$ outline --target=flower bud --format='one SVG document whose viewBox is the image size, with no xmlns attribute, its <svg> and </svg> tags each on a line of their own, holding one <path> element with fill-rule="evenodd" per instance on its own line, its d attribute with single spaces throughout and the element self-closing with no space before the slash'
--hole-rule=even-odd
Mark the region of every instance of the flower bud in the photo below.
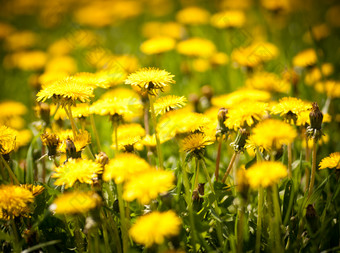
<svg viewBox="0 0 340 253">
<path fill-rule="evenodd" d="M 96 159 L 95 161 L 100 164 L 102 165 L 103 168 L 107 163 L 108 165 L 109 159 L 106 153 L 105 152 L 101 152 L 98 154 L 96 154 Z"/>
<path fill-rule="evenodd" d="M 77 158 L 81 158 L 81 151 L 77 152 L 76 148 L 73 141 L 69 138 L 67 138 L 66 143 L 66 153 L 67 159 L 71 158 L 75 159 Z"/>
<path fill-rule="evenodd" d="M 60 143 L 59 137 L 55 134 L 54 134 L 45 133 L 41 135 L 41 138 L 43 145 L 47 146 L 48 150 L 48 155 L 49 157 L 53 157 L 56 156 L 57 152 L 57 149 Z"/>
<path fill-rule="evenodd" d="M 235 152 L 242 152 L 244 149 L 245 144 L 247 139 L 250 134 L 248 130 L 243 128 L 240 128 L 238 134 L 234 142 L 230 144 L 234 148 Z"/>
<path fill-rule="evenodd" d="M 321 127 L 323 119 L 323 115 L 321 111 L 320 111 L 317 103 L 315 102 L 313 103 L 312 104 L 312 110 L 309 115 L 310 121 L 310 126 L 315 129 L 320 130 L 321 130 Z"/>
<path fill-rule="evenodd" d="M 228 117 L 228 109 L 223 107 L 219 109 L 217 119 L 218 117 L 218 125 L 216 135 L 222 134 L 227 134 L 229 130 L 225 125 L 224 123 L 225 121 Z"/>
</svg>

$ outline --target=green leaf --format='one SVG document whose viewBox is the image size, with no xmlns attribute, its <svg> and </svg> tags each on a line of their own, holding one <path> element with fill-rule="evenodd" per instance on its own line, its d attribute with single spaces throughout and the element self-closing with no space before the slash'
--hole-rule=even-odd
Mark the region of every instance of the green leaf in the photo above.
<svg viewBox="0 0 340 253">
<path fill-rule="evenodd" d="M 58 243 L 62 241 L 58 240 L 54 240 L 52 241 L 46 242 L 38 244 L 34 246 L 22 251 L 22 253 L 27 253 L 35 251 L 41 248 L 45 248 L 44 247 L 53 245 Z"/>
</svg>

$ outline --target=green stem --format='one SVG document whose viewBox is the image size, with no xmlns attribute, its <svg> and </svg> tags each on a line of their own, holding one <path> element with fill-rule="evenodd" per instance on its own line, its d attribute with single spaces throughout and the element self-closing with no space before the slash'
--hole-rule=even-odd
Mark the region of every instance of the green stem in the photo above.
<svg viewBox="0 0 340 253">
<path fill-rule="evenodd" d="M 316 166 L 316 155 L 317 147 L 317 143 L 316 139 L 313 139 L 313 143 L 312 160 L 312 168 L 310 181 L 309 188 L 308 198 L 310 197 L 313 192 L 314 182 L 315 182 Z"/>
<path fill-rule="evenodd" d="M 224 175 L 222 181 L 222 183 L 226 183 L 225 182 L 227 178 L 230 173 L 230 172 L 233 167 L 235 160 L 238 154 L 238 152 L 234 151 L 236 152 L 234 152 L 229 164 L 225 174 Z"/>
<path fill-rule="evenodd" d="M 84 247 L 83 249 L 84 243 L 82 240 L 81 231 L 79 223 L 79 217 L 75 217 L 74 219 L 75 227 L 74 231 L 76 243 L 78 252 L 82 253 L 83 251 L 84 253 Z"/>
<path fill-rule="evenodd" d="M 243 245 L 244 229 L 243 231 L 244 225 L 244 221 L 245 205 L 244 200 L 241 199 L 241 208 L 238 209 L 238 215 L 237 232 L 236 230 L 237 238 L 237 252 L 240 253 L 241 253 L 243 249 Z"/>
<path fill-rule="evenodd" d="M 118 143 L 118 124 L 117 122 L 113 122 L 114 134 L 114 138 L 115 146 L 116 156 L 119 152 Z"/>
<path fill-rule="evenodd" d="M 65 105 L 64 109 L 70 121 L 72 130 L 74 137 L 75 138 L 78 133 L 78 129 L 77 128 L 73 118 L 72 115 L 71 104 L 70 106 L 69 104 L 67 109 Z"/>
<path fill-rule="evenodd" d="M 6 168 L 9 174 L 9 175 L 14 182 L 19 185 L 20 183 L 13 172 L 9 165 L 3 157 L 3 155 L 0 155 L 1 157 L 2 162 Z"/>
<path fill-rule="evenodd" d="M 216 214 L 220 214 L 220 210 L 218 206 L 218 202 L 214 188 L 211 178 L 208 171 L 205 163 L 203 159 L 200 159 L 199 163 L 200 162 L 201 162 L 203 170 L 206 176 L 206 178 L 208 182 L 214 197 L 214 203 L 215 203 L 214 207 Z M 219 242 L 221 246 L 222 248 L 223 246 L 223 242 L 224 242 L 223 238 L 222 227 L 220 222 L 216 221 L 217 224 L 216 229 Z"/>
<path fill-rule="evenodd" d="M 17 227 L 13 218 L 11 218 L 10 221 L 13 234 L 13 248 L 14 252 L 21 252 L 21 250 L 22 250 L 18 232 Z"/>
<path fill-rule="evenodd" d="M 260 185 L 260 187 L 258 190 L 258 212 L 257 223 L 256 240 L 255 249 L 255 253 L 259 253 L 261 248 L 262 224 L 263 209 L 263 205 L 264 197 L 263 189 Z"/>
<path fill-rule="evenodd" d="M 292 143 L 289 143 L 287 147 L 288 151 L 287 149 L 288 153 L 288 178 L 292 178 Z"/>
<path fill-rule="evenodd" d="M 97 149 L 98 153 L 102 150 L 100 142 L 100 140 L 97 129 L 95 123 L 93 114 L 90 114 L 90 120 L 92 129 L 95 136 L 96 141 L 98 150 Z"/>
<path fill-rule="evenodd" d="M 305 169 L 305 193 L 308 189 L 309 183 L 309 179 L 310 175 L 308 166 L 306 166 Z M 308 163 L 310 160 L 308 140 L 308 136 L 306 135 L 305 141 L 306 145 L 306 149 L 305 159 Z"/>
<path fill-rule="evenodd" d="M 196 167 L 195 165 L 194 177 L 194 181 L 192 185 L 192 192 L 191 190 L 192 194 L 194 190 L 198 188 L 198 184 L 199 172 L 199 166 L 198 159 L 195 159 L 195 163 Z"/>
<path fill-rule="evenodd" d="M 221 154 L 221 150 L 223 139 L 223 133 L 219 140 L 217 154 L 216 161 L 215 174 L 215 178 L 216 182 L 218 181 L 219 177 L 219 169 Z"/>
<path fill-rule="evenodd" d="M 276 252 L 282 252 L 283 247 L 282 249 L 281 236 L 280 227 L 282 223 L 280 207 L 278 198 L 279 198 L 277 186 L 276 184 L 272 186 L 272 194 L 274 209 L 274 223 L 275 231 L 272 231 L 275 238 Z"/>
<path fill-rule="evenodd" d="M 157 129 L 156 113 L 155 115 L 153 96 L 149 94 L 148 96 L 149 98 L 151 112 L 151 116 L 153 123 L 155 135 L 157 148 L 157 152 L 159 163 L 159 168 L 162 169 L 163 169 L 163 157 L 162 153 L 161 146 Z"/>
<path fill-rule="evenodd" d="M 185 166 L 182 166 L 183 174 L 183 182 L 185 189 L 186 200 L 188 208 L 189 216 L 189 220 L 191 232 L 191 241 L 193 249 L 193 252 L 196 253 L 196 242 L 197 240 L 196 235 L 196 231 L 195 227 L 193 211 L 192 204 L 192 198 L 190 190 L 189 180 L 187 175 L 186 168 Z"/>
<path fill-rule="evenodd" d="M 129 244 L 128 239 L 129 241 L 127 227 L 126 223 L 125 208 L 124 202 L 122 196 L 122 184 L 117 184 L 117 194 L 118 198 L 119 208 L 121 223 L 122 238 L 123 244 L 123 252 L 125 253 L 129 251 Z"/>
</svg>

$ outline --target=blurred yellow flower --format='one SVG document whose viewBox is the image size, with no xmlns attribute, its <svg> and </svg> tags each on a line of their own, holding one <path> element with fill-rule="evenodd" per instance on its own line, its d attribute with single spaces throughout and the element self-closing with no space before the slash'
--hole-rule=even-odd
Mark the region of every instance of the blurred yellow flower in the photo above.
<svg viewBox="0 0 340 253">
<path fill-rule="evenodd" d="M 163 37 L 154 37 L 150 39 L 145 41 L 141 44 L 140 49 L 143 53 L 147 55 L 160 54 L 171 50 L 175 48 L 176 40 L 170 37 L 161 36 Z"/>
<path fill-rule="evenodd" d="M 159 194 L 165 193 L 170 190 L 174 187 L 173 182 L 174 184 L 175 177 L 171 171 L 166 171 L 160 170 L 152 169 L 140 173 L 136 176 L 132 176 L 124 185 L 123 197 L 126 201 L 130 202 L 136 199 L 138 200 L 138 202 L 144 205 L 149 204 L 151 200 L 156 199 Z"/>
<path fill-rule="evenodd" d="M 288 93 L 290 89 L 290 83 L 287 81 L 278 77 L 276 74 L 267 72 L 258 72 L 246 80 L 246 86 L 250 88 L 268 91 L 271 92 L 275 92 Z"/>
<path fill-rule="evenodd" d="M 177 45 L 177 51 L 181 54 L 188 56 L 195 57 L 202 57 L 206 58 L 212 56 L 216 51 L 216 47 L 213 42 L 207 39 L 196 37 L 192 38 L 190 38 L 186 40 L 180 41 Z"/>
<path fill-rule="evenodd" d="M 76 192 L 71 192 L 65 193 L 57 197 L 54 201 L 49 208 L 51 211 L 57 214 L 74 214 L 85 213 L 99 205 L 101 203 L 101 199 L 100 196 L 93 192 L 84 192 L 74 191 Z"/>
<path fill-rule="evenodd" d="M 1 125 L 0 128 L 0 155 L 4 155 L 8 154 L 16 148 L 16 139 L 18 134 L 17 130 L 16 132 L 15 130 L 3 125 Z"/>
<path fill-rule="evenodd" d="M 96 174 L 101 174 L 103 169 L 102 169 L 101 165 L 91 160 L 85 160 L 80 158 L 78 159 L 74 159 L 70 158 L 66 163 L 60 166 L 55 168 L 52 178 L 58 178 L 53 184 L 60 186 L 64 185 L 66 189 L 73 186 L 78 180 L 80 183 L 93 184 L 93 180 L 97 179 L 98 175 Z"/>
<path fill-rule="evenodd" d="M 233 61 L 237 65 L 242 67 L 253 68 L 263 63 L 271 60 L 278 56 L 279 52 L 278 48 L 273 44 L 266 42 L 256 42 L 246 47 L 244 47 L 238 48 L 232 51 L 232 53 L 231 57 Z"/>
<path fill-rule="evenodd" d="M 183 96 L 181 97 L 173 95 L 169 95 L 167 96 L 161 97 L 156 100 L 154 104 L 154 107 L 156 115 L 160 115 L 164 114 L 169 111 L 174 110 L 174 109 L 183 107 L 186 103 L 187 99 Z"/>
<path fill-rule="evenodd" d="M 13 218 L 16 216 L 25 215 L 29 211 L 29 207 L 28 205 L 33 202 L 34 202 L 34 197 L 31 191 L 28 190 L 22 187 L 14 185 L 1 185 L 0 188 L 0 210 L 2 213 L 3 218 Z"/>
<path fill-rule="evenodd" d="M 246 147 L 252 147 L 254 150 L 257 146 L 268 151 L 272 150 L 272 149 L 276 150 L 280 149 L 283 145 L 287 145 L 293 142 L 297 134 L 296 130 L 290 125 L 282 121 L 275 119 L 267 119 L 257 124 L 253 129 L 252 133 L 247 141 Z"/>
<path fill-rule="evenodd" d="M 299 52 L 293 59 L 293 65 L 297 67 L 308 67 L 316 65 L 317 57 L 315 50 L 313 49 L 306 49 L 306 50 Z"/>
<path fill-rule="evenodd" d="M 13 33 L 6 37 L 4 43 L 4 47 L 8 50 L 12 51 L 16 51 L 31 48 L 37 43 L 38 39 L 38 38 L 37 34 L 33 33 L 32 31 L 26 30 L 24 31 L 18 31 Z"/>
<path fill-rule="evenodd" d="M 78 66 L 77 68 L 77 64 L 74 58 L 70 56 L 66 55 L 64 56 L 57 56 L 50 59 L 48 61 L 46 64 L 45 68 L 45 72 L 59 72 L 71 74 L 77 72 Z"/>
<path fill-rule="evenodd" d="M 83 83 L 77 82 L 71 77 L 68 77 L 61 80 L 54 82 L 51 84 L 44 87 L 38 92 L 37 97 L 37 102 L 43 102 L 51 98 L 55 99 L 59 102 L 63 104 L 67 104 L 69 103 L 74 105 L 75 101 L 86 102 L 90 101 L 90 98 L 94 96 L 93 92 L 93 88 L 88 86 L 88 85 Z"/>
<path fill-rule="evenodd" d="M 246 18 L 244 12 L 239 10 L 227 10 L 229 11 L 225 11 L 214 14 L 211 18 L 211 22 L 212 26 L 219 28 L 231 28 L 236 27 L 238 28 L 243 26 L 246 20 Z"/>
<path fill-rule="evenodd" d="M 262 6 L 268 10 L 273 12 L 275 13 L 285 11 L 289 11 L 291 8 L 291 1 L 289 0 L 262 0 L 260 1 L 262 5 Z"/>
<path fill-rule="evenodd" d="M 188 7 L 179 11 L 178 12 L 176 15 L 176 20 L 180 23 L 188 25 L 198 25 L 205 24 L 209 22 L 210 14 L 208 11 L 202 8 L 193 6 L 192 7 Z"/>
<path fill-rule="evenodd" d="M 246 175 L 249 185 L 253 188 L 263 187 L 267 187 L 275 184 L 279 182 L 280 179 L 286 177 L 287 175 L 287 169 L 281 162 L 264 161 L 251 166 L 251 167 L 246 170 Z"/>
<path fill-rule="evenodd" d="M 135 224 L 130 228 L 129 233 L 133 240 L 150 248 L 153 244 L 163 244 L 165 237 L 169 237 L 178 235 L 180 231 L 181 224 L 181 220 L 174 211 L 170 210 L 171 211 L 161 212 L 156 211 L 145 215 L 138 218 Z"/>
<path fill-rule="evenodd" d="M 229 128 L 230 129 L 238 130 L 240 128 L 244 128 L 248 126 L 250 127 L 252 126 L 257 122 L 262 120 L 268 113 L 268 104 L 263 102 L 249 101 L 245 101 L 245 102 L 238 105 L 236 105 L 228 110 L 228 117 L 225 122 L 225 126 Z"/>
<path fill-rule="evenodd" d="M 331 168 L 340 169 L 340 152 L 336 152 L 331 154 L 327 157 L 322 159 L 322 160 L 319 164 L 319 169 Z"/>
<path fill-rule="evenodd" d="M 117 131 L 117 137 L 118 147 L 119 149 L 131 152 L 134 150 L 136 144 L 140 142 L 142 137 L 145 136 L 145 130 L 140 124 L 136 123 L 130 123 L 132 124 L 127 124 L 119 125 Z M 111 147 L 114 149 L 116 148 L 115 137 L 115 133 L 113 133 L 112 136 L 113 143 Z"/>
<path fill-rule="evenodd" d="M 185 33 L 185 28 L 180 24 L 176 22 L 164 22 L 166 23 L 151 21 L 153 22 L 147 22 L 143 24 L 142 29 L 142 33 L 144 37 L 149 38 L 164 36 L 170 37 L 176 39 L 182 39 Z"/>
<path fill-rule="evenodd" d="M 340 82 L 336 80 L 326 80 L 328 81 L 321 82 L 317 82 L 314 87 L 315 87 L 315 90 L 320 93 L 326 93 L 327 96 L 331 98 L 339 98 L 340 96 Z"/>
<path fill-rule="evenodd" d="M 246 88 L 241 88 L 237 90 L 230 93 L 213 97 L 211 103 L 215 106 L 220 108 L 223 107 L 228 108 L 236 106 L 240 104 L 241 103 L 248 101 L 260 101 L 264 102 L 269 100 L 271 98 L 271 94 L 267 91 L 258 90 L 254 89 Z"/>
<path fill-rule="evenodd" d="M 31 130 L 29 129 L 26 129 L 18 131 L 17 140 L 16 138 L 17 143 L 17 147 L 22 147 L 26 146 L 31 142 L 33 135 Z"/>
<path fill-rule="evenodd" d="M 126 84 L 130 84 L 132 86 L 136 86 L 140 88 L 143 92 L 146 91 L 150 94 L 151 94 L 155 95 L 158 89 L 162 91 L 166 87 L 175 82 L 173 79 L 174 75 L 171 75 L 169 72 L 155 68 L 143 68 L 129 75 L 127 79 L 125 81 Z"/>
<path fill-rule="evenodd" d="M 131 153 L 123 153 L 110 160 L 108 164 L 105 167 L 103 175 L 103 180 L 107 181 L 114 180 L 116 184 L 124 183 L 132 177 L 138 176 L 139 173 L 147 171 L 151 169 L 150 165 L 143 159 L 136 155 Z"/>
<path fill-rule="evenodd" d="M 45 52 L 36 50 L 34 51 L 22 51 L 16 52 L 12 54 L 6 55 L 5 59 L 4 60 L 4 66 L 7 68 L 16 68 L 27 71 L 35 71 L 43 69 L 47 61 L 47 55 Z"/>
<path fill-rule="evenodd" d="M 334 70 L 334 68 L 333 64 L 329 63 L 324 63 L 321 65 L 322 75 L 319 67 L 315 67 L 310 70 L 306 73 L 305 79 L 305 83 L 308 85 L 311 85 L 321 80 L 323 75 L 325 77 L 326 77 L 332 74 Z"/>
</svg>

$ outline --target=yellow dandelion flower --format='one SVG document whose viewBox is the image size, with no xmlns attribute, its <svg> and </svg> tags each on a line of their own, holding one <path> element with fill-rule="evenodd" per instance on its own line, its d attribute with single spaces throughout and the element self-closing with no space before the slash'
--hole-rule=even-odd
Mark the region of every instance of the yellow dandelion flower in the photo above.
<svg viewBox="0 0 340 253">
<path fill-rule="evenodd" d="M 193 7 L 188 7 L 179 11 L 178 12 L 176 15 L 176 20 L 180 23 L 188 25 L 199 25 L 209 23 L 210 13 L 204 9 L 198 7 L 192 6 Z"/>
<path fill-rule="evenodd" d="M 96 114 L 104 116 L 104 115 L 117 116 L 118 116 L 124 119 L 126 118 L 130 118 L 134 115 L 138 115 L 142 106 L 140 100 L 135 98 L 128 98 L 113 97 L 109 98 L 105 98 L 97 100 L 96 102 L 91 105 L 90 112 Z"/>
<path fill-rule="evenodd" d="M 245 24 L 246 18 L 244 12 L 239 10 L 228 10 L 230 11 L 225 11 L 214 14 L 211 18 L 211 22 L 212 26 L 219 28 L 226 28 L 241 27 Z"/>
<path fill-rule="evenodd" d="M 296 122 L 301 113 L 305 111 L 310 110 L 312 106 L 311 103 L 309 103 L 298 98 L 292 97 L 285 97 L 281 99 L 280 99 L 278 104 L 274 104 L 271 108 L 271 113 L 274 114 L 280 114 L 285 120 L 289 122 L 293 119 L 294 124 L 296 124 Z"/>
<path fill-rule="evenodd" d="M 109 98 L 118 97 L 122 99 L 134 99 L 139 100 L 140 97 L 139 96 L 137 92 L 132 89 L 128 88 L 116 87 L 118 88 L 111 89 L 104 93 L 100 98 L 101 99 Z"/>
<path fill-rule="evenodd" d="M 211 136 L 207 136 L 203 133 L 194 133 L 190 135 L 183 139 L 181 147 L 181 150 L 187 152 L 188 154 L 199 151 L 205 148 L 205 147 L 214 143 L 213 138 L 212 140 Z"/>
<path fill-rule="evenodd" d="M 179 108 L 183 107 L 186 103 L 186 98 L 182 96 L 182 97 L 177 96 L 173 95 L 169 95 L 167 96 L 158 98 L 155 102 L 154 105 L 156 115 L 159 115 L 164 114 L 169 111 L 176 109 L 174 108 Z"/>
<path fill-rule="evenodd" d="M 85 213 L 99 205 L 101 203 L 101 199 L 100 196 L 93 192 L 70 192 L 61 195 L 56 198 L 52 204 L 49 209 L 53 212 L 57 214 L 74 214 Z"/>
<path fill-rule="evenodd" d="M 288 0 L 261 0 L 261 3 L 263 7 L 270 11 L 272 11 L 276 13 L 280 11 L 287 11 L 291 9 L 291 2 Z"/>
<path fill-rule="evenodd" d="M 188 56 L 195 57 L 201 57 L 206 58 L 212 56 L 216 51 L 216 47 L 212 41 L 202 38 L 194 37 L 196 38 L 191 38 L 182 41 L 177 44 L 177 51 L 181 54 Z"/>
<path fill-rule="evenodd" d="M 145 130 L 140 124 L 136 123 L 133 123 L 129 124 L 124 124 L 119 126 L 117 130 L 117 136 L 118 148 L 121 149 L 128 151 L 132 151 L 136 143 L 140 142 L 142 137 L 145 136 Z M 115 139 L 115 133 L 113 133 L 112 136 L 113 143 L 111 147 L 114 149 L 116 148 Z"/>
<path fill-rule="evenodd" d="M 253 68 L 265 62 L 269 61 L 273 59 L 277 56 L 279 52 L 278 48 L 274 45 L 270 43 L 266 42 L 256 42 L 247 47 L 243 47 L 233 50 L 231 57 L 232 59 L 237 65 L 242 67 Z"/>
<path fill-rule="evenodd" d="M 38 35 L 30 31 L 24 30 L 26 31 L 18 31 L 7 36 L 4 42 L 5 44 L 4 43 L 5 48 L 10 50 L 12 51 L 16 51 L 24 49 L 30 48 L 34 45 L 35 45 L 38 40 Z"/>
<path fill-rule="evenodd" d="M 17 140 L 17 148 L 27 146 L 31 141 L 33 136 L 32 131 L 29 129 L 26 129 L 18 131 L 17 137 L 16 142 Z"/>
<path fill-rule="evenodd" d="M 174 211 L 170 210 L 171 211 L 161 212 L 156 211 L 143 216 L 139 217 L 134 225 L 130 228 L 129 233 L 133 240 L 140 244 L 150 247 L 154 244 L 162 244 L 165 238 L 178 235 L 180 231 L 181 224 L 181 220 Z"/>
<path fill-rule="evenodd" d="M 240 128 L 244 128 L 248 126 L 250 127 L 252 126 L 257 122 L 262 120 L 268 113 L 268 104 L 263 102 L 245 101 L 247 102 L 242 103 L 238 106 L 236 105 L 228 110 L 228 117 L 224 123 L 227 128 L 236 130 Z"/>
<path fill-rule="evenodd" d="M 151 135 L 147 135 L 142 139 L 141 144 L 145 146 L 152 147 L 156 147 L 157 144 L 155 134 Z M 164 143 L 171 139 L 170 136 L 166 135 L 164 135 L 164 132 L 160 132 L 159 135 L 160 144 Z"/>
<path fill-rule="evenodd" d="M 157 128 L 160 136 L 171 138 L 178 134 L 189 133 L 193 132 L 197 130 L 203 132 L 206 127 L 211 121 L 209 118 L 202 114 L 190 112 L 186 108 L 182 108 L 177 110 L 171 111 L 162 116 L 157 124 Z"/>
<path fill-rule="evenodd" d="M 32 193 L 34 197 L 40 194 L 44 191 L 45 188 L 44 187 L 40 185 L 26 184 L 21 184 L 20 187 L 21 187 L 28 190 Z"/>
<path fill-rule="evenodd" d="M 33 202 L 34 202 L 34 197 L 31 191 L 28 190 L 22 187 L 13 185 L 1 185 L 0 188 L 0 209 L 5 217 L 8 216 L 9 218 L 13 218 L 15 216 L 19 216 L 23 214 L 27 214 L 28 209 L 28 205 Z"/>
<path fill-rule="evenodd" d="M 155 37 L 143 42 L 140 47 L 140 49 L 144 54 L 148 55 L 159 54 L 170 51 L 171 50 L 175 48 L 176 40 L 170 37 L 161 36 L 163 37 Z"/>
<path fill-rule="evenodd" d="M 322 160 L 319 164 L 319 169 L 331 168 L 340 169 L 340 152 L 336 152 L 331 154 L 327 157 L 322 159 Z"/>
<path fill-rule="evenodd" d="M 266 161 L 264 162 L 258 163 L 252 166 L 246 170 L 246 175 L 249 185 L 253 188 L 263 187 L 267 187 L 275 184 L 282 178 L 286 177 L 287 175 L 287 169 L 283 164 L 279 162 Z"/>
<path fill-rule="evenodd" d="M 16 140 L 18 132 L 13 129 L 10 128 L 2 125 L 1 127 L 0 125 L 0 154 L 3 155 L 8 154 L 16 148 Z"/>
<path fill-rule="evenodd" d="M 138 176 L 139 173 L 144 172 L 151 169 L 150 165 L 143 159 L 136 155 L 131 153 L 123 153 L 112 159 L 110 161 L 105 167 L 103 175 L 103 180 L 108 181 L 114 179 L 115 183 L 118 184 L 122 183 L 134 176 Z"/>
<path fill-rule="evenodd" d="M 66 56 L 59 56 L 49 59 L 45 66 L 45 72 L 56 72 L 72 74 L 77 72 L 78 67 L 77 66 L 76 60 L 73 57 L 65 55 Z"/>
<path fill-rule="evenodd" d="M 213 97 L 211 103 L 215 106 L 219 108 L 223 107 L 228 108 L 236 106 L 246 101 L 256 101 L 263 102 L 267 101 L 271 98 L 271 94 L 267 91 L 263 91 L 254 89 L 244 88 L 242 88 L 230 93 Z"/>
<path fill-rule="evenodd" d="M 93 180 L 99 176 L 97 174 L 102 174 L 102 169 L 101 165 L 91 160 L 77 159 L 73 159 L 71 158 L 64 164 L 56 168 L 54 174 L 50 177 L 57 178 L 54 184 L 60 186 L 65 184 L 65 188 L 69 188 L 73 186 L 78 180 L 80 183 L 93 184 Z"/>
<path fill-rule="evenodd" d="M 45 52 L 36 50 L 34 51 L 22 51 L 7 55 L 4 60 L 4 66 L 7 68 L 17 68 L 26 71 L 37 71 L 43 69 L 47 61 L 47 55 Z"/>
<path fill-rule="evenodd" d="M 46 86 L 38 92 L 37 97 L 37 102 L 43 102 L 48 99 L 53 98 L 60 102 L 64 104 L 70 103 L 73 104 L 77 101 L 84 102 L 89 102 L 90 98 L 94 96 L 93 91 L 93 87 L 89 87 L 89 86 L 83 83 L 75 81 L 75 79 L 71 77 L 67 77 L 67 78 L 57 81 L 51 84 Z"/>
<path fill-rule="evenodd" d="M 127 74 L 126 73 L 125 69 L 122 68 L 122 66 L 113 66 L 111 67 L 107 67 L 107 69 L 98 71 L 99 72 L 94 73 L 95 81 L 96 79 L 96 86 L 100 87 L 105 88 L 113 87 L 120 84 L 123 84 Z"/>
<path fill-rule="evenodd" d="M 222 52 L 217 52 L 213 54 L 210 58 L 211 59 L 209 59 L 212 66 L 216 66 L 225 65 L 227 64 L 229 60 L 228 55 Z"/>
<path fill-rule="evenodd" d="M 263 72 L 259 72 L 254 75 L 246 80 L 246 86 L 250 88 L 268 91 L 271 92 L 277 92 L 288 93 L 290 89 L 290 83 L 287 81 L 278 77 L 277 75 L 273 73 Z"/>
<path fill-rule="evenodd" d="M 60 143 L 59 137 L 55 134 L 54 133 L 50 133 L 46 132 L 47 133 L 43 133 L 40 137 L 43 145 L 48 147 L 48 155 L 51 157 L 55 156 L 57 154 L 57 150 Z"/>
<path fill-rule="evenodd" d="M 127 79 L 125 81 L 126 84 L 130 84 L 132 86 L 136 86 L 140 88 L 143 92 L 147 91 L 151 94 L 156 94 L 156 92 L 159 88 L 162 92 L 164 88 L 168 86 L 172 83 L 176 82 L 171 78 L 175 77 L 169 73 L 169 72 L 155 68 L 143 68 L 129 75 Z"/>
<path fill-rule="evenodd" d="M 309 67 L 315 65 L 317 60 L 317 55 L 314 49 L 307 49 L 297 54 L 293 59 L 293 65 L 299 67 Z"/>
<path fill-rule="evenodd" d="M 324 82 L 319 82 L 315 84 L 315 90 L 320 93 L 326 93 L 327 96 L 331 98 L 339 98 L 340 96 L 340 81 L 328 80 Z"/>
<path fill-rule="evenodd" d="M 7 100 L 9 101 L 1 101 L 0 104 L 0 118 L 4 118 L 23 115 L 27 113 L 27 107 L 23 104 L 21 102 L 13 101 Z"/>
<path fill-rule="evenodd" d="M 138 176 L 132 176 L 124 185 L 123 197 L 126 201 L 130 202 L 137 199 L 142 205 L 149 204 L 151 200 L 156 199 L 159 194 L 166 193 L 174 187 L 173 183 L 175 179 L 174 175 L 171 171 L 167 171 L 151 169 L 138 174 Z"/>
<path fill-rule="evenodd" d="M 80 104 L 76 104 L 76 105 L 71 107 L 72 112 L 72 116 L 76 118 L 80 118 L 87 117 L 91 114 L 90 107 L 91 106 L 87 103 L 82 103 Z M 61 111 L 63 111 L 62 109 Z"/>
<path fill-rule="evenodd" d="M 266 119 L 255 126 L 252 133 L 247 141 L 247 147 L 259 147 L 264 149 L 268 151 L 274 149 L 276 150 L 280 149 L 282 145 L 287 145 L 293 142 L 297 134 L 296 130 L 290 125 L 282 121 L 275 119 Z"/>
<path fill-rule="evenodd" d="M 80 130 L 78 134 L 74 137 L 72 130 L 68 129 L 69 130 L 64 130 L 57 132 L 57 134 L 59 138 L 60 143 L 59 147 L 59 151 L 63 153 L 66 153 L 67 144 L 67 140 L 69 139 L 72 140 L 76 148 L 76 152 L 81 152 L 87 145 L 91 143 L 91 137 L 89 133 L 85 130 Z"/>
</svg>

